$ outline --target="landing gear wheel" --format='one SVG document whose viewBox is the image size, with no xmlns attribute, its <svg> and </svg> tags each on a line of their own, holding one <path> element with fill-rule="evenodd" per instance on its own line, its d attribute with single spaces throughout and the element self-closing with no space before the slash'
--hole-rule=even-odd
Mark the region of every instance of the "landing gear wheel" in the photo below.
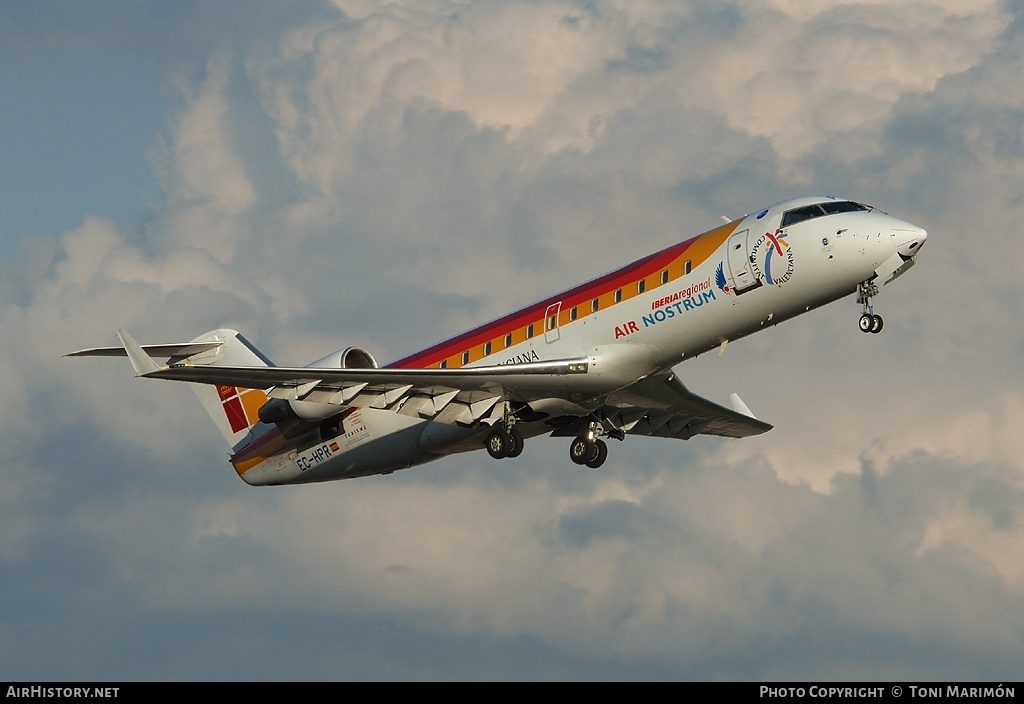
<svg viewBox="0 0 1024 704">
<path fill-rule="evenodd" d="M 522 433 L 514 426 L 507 432 L 512 442 L 512 443 L 508 450 L 507 449 L 506 457 L 512 458 L 517 457 L 521 454 L 524 448 L 524 439 Z"/>
<path fill-rule="evenodd" d="M 605 442 L 599 439 L 598 439 L 592 442 L 595 448 L 594 454 L 589 460 L 585 462 L 586 466 L 592 469 L 597 469 L 604 463 L 608 455 L 608 448 Z"/>
<path fill-rule="evenodd" d="M 587 464 L 592 458 L 596 457 L 597 447 L 593 441 L 584 436 L 578 436 L 572 442 L 570 446 L 570 457 L 573 462 L 580 465 Z"/>
<path fill-rule="evenodd" d="M 488 452 L 492 458 L 499 459 L 510 456 L 510 452 L 514 450 L 515 446 L 515 441 L 511 435 L 502 428 L 497 428 L 488 433 L 485 443 Z"/>
<path fill-rule="evenodd" d="M 863 305 L 863 311 L 858 323 L 859 328 L 862 332 L 878 334 L 882 329 L 883 323 L 881 316 L 874 314 L 872 303 L 873 297 L 877 296 L 879 292 L 877 285 L 871 280 L 858 284 L 857 295 L 857 302 Z"/>
</svg>

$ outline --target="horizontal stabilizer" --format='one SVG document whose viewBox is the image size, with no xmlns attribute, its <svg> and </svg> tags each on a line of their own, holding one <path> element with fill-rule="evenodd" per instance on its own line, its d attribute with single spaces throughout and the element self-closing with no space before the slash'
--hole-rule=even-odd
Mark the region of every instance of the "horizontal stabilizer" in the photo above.
<svg viewBox="0 0 1024 704">
<path fill-rule="evenodd" d="M 221 365 L 243 365 L 246 370 L 266 370 L 271 362 L 237 332 L 230 329 L 217 329 L 185 343 L 141 345 L 122 327 L 117 334 L 122 343 L 122 347 L 101 347 L 78 350 L 65 356 L 128 356 L 137 377 L 159 377 L 162 372 L 188 365 L 215 370 Z M 254 427 L 259 425 L 258 410 L 267 402 L 267 396 L 262 390 L 252 390 L 226 380 L 209 383 L 195 383 L 189 385 L 233 451 L 254 437 Z M 167 365 L 159 365 L 153 358 L 167 358 Z"/>
<path fill-rule="evenodd" d="M 187 357 L 217 348 L 223 344 L 219 341 L 212 342 L 141 345 L 141 349 L 150 357 L 159 358 Z M 116 347 L 100 347 L 83 349 L 63 355 L 69 357 L 76 356 L 129 356 L 124 346 Z"/>
</svg>

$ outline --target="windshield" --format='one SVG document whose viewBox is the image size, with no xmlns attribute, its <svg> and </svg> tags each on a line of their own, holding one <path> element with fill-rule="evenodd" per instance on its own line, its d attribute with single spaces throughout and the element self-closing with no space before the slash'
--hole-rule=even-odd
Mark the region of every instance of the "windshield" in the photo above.
<svg viewBox="0 0 1024 704">
<path fill-rule="evenodd" d="M 823 203 L 797 208 L 786 212 L 782 218 L 781 227 L 784 228 L 790 225 L 807 220 L 835 213 L 861 211 L 870 211 L 870 207 L 851 201 L 828 201 Z"/>
</svg>

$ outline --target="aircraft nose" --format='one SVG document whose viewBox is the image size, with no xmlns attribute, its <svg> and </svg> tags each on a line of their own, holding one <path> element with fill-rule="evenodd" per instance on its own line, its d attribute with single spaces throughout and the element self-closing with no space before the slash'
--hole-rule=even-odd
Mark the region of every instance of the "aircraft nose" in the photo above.
<svg viewBox="0 0 1024 704">
<path fill-rule="evenodd" d="M 906 258 L 916 255 L 927 238 L 927 231 L 906 221 L 897 221 L 890 227 L 890 232 L 895 248 L 900 255 Z"/>
</svg>

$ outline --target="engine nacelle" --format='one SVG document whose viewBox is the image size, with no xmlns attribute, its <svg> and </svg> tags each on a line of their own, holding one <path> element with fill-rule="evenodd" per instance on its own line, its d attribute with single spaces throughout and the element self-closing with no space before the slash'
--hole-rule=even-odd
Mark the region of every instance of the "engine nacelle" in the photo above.
<svg viewBox="0 0 1024 704">
<path fill-rule="evenodd" d="M 271 399 L 259 409 L 259 419 L 265 423 L 280 423 L 291 420 L 298 419 L 309 421 L 318 421 L 339 413 L 339 406 L 332 404 L 297 400 Z M 355 347 L 348 347 L 325 356 L 305 366 L 307 368 L 377 369 L 378 365 L 373 356 L 363 348 Z"/>
<path fill-rule="evenodd" d="M 363 369 L 375 369 L 379 367 L 373 356 L 363 348 L 355 347 L 349 347 L 335 352 L 304 366 L 309 367 L 340 368 Z"/>
</svg>

